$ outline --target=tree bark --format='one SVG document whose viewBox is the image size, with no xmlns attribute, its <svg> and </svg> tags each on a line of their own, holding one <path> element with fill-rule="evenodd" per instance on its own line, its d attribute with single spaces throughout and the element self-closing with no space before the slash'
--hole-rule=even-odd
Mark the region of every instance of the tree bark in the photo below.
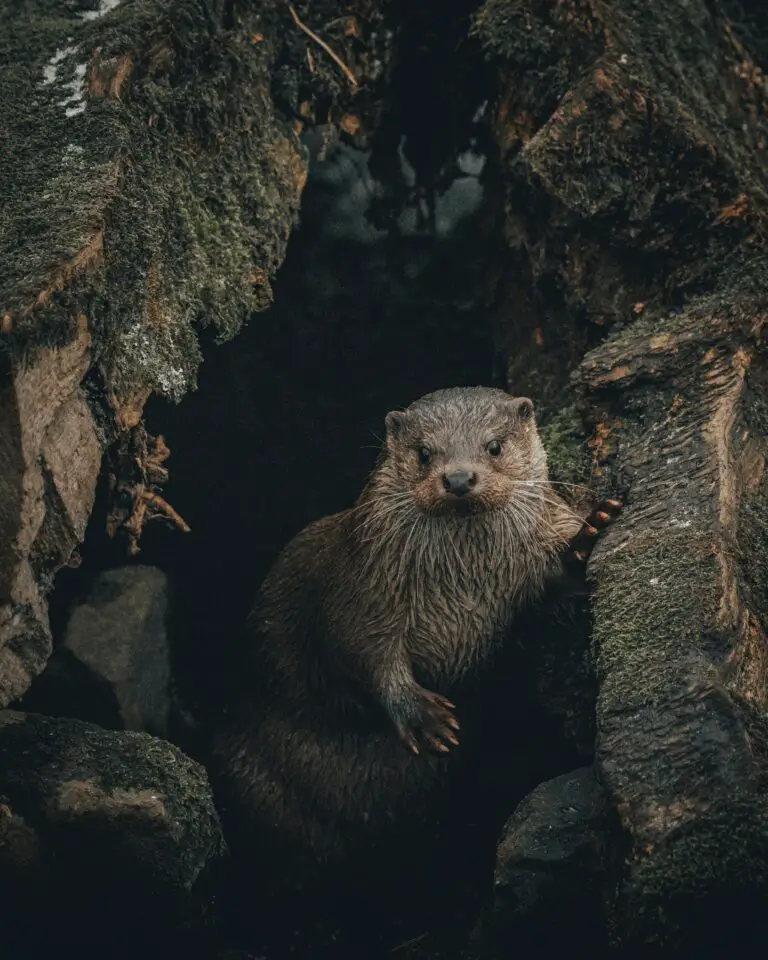
<svg viewBox="0 0 768 960">
<path fill-rule="evenodd" d="M 493 120 L 507 181 L 508 297 L 499 310 L 511 390 L 532 393 L 545 405 L 575 396 L 591 430 L 595 483 L 606 489 L 628 486 L 626 515 L 599 545 L 589 568 L 595 586 L 594 638 L 598 681 L 596 769 L 623 824 L 628 848 L 624 875 L 611 899 L 615 943 L 707 948 L 725 928 L 764 932 L 768 890 L 768 723 L 766 719 L 766 581 L 764 566 L 768 512 L 765 323 L 766 256 L 765 239 L 766 81 L 756 56 L 766 51 L 766 18 L 730 22 L 726 4 L 701 0 L 545 3 L 488 1 L 477 15 L 476 30 L 498 67 L 503 92 Z"/>
</svg>

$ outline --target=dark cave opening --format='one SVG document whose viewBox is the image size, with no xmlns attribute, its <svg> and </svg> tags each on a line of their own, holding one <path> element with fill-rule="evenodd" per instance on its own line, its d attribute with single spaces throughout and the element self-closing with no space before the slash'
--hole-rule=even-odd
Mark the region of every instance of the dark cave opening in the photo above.
<svg viewBox="0 0 768 960">
<path fill-rule="evenodd" d="M 157 522 L 147 525 L 137 558 L 128 559 L 119 540 L 110 541 L 105 532 L 106 488 L 103 484 L 82 551 L 82 566 L 59 573 L 50 604 L 55 643 L 62 637 L 73 607 L 85 601 L 95 579 L 106 569 L 134 564 L 159 567 L 170 584 L 169 636 L 175 700 L 169 737 L 204 762 L 194 722 L 216 703 L 244 619 L 260 582 L 280 549 L 309 522 L 352 505 L 375 461 L 386 413 L 438 388 L 465 385 L 506 386 L 508 351 L 499 365 L 497 282 L 507 260 L 503 235 L 503 193 L 488 121 L 494 88 L 485 71 L 477 68 L 458 105 L 434 110 L 441 135 L 425 136 L 423 102 L 409 103 L 407 82 L 395 93 L 400 109 L 384 120 L 369 152 L 337 142 L 312 163 L 299 219 L 274 287 L 274 305 L 251 318 L 236 340 L 216 346 L 209 331 L 201 331 L 204 357 L 197 390 L 177 406 L 154 397 L 144 411 L 148 431 L 164 437 L 171 451 L 170 476 L 162 493 L 192 528 L 187 535 Z M 463 889 L 489 893 L 497 834 L 517 801 L 540 781 L 584 763 L 584 756 L 563 738 L 560 722 L 534 703 L 514 656 L 495 680 L 495 699 L 487 710 L 495 735 L 456 793 L 466 812 L 466 836 L 455 847 L 465 852 L 457 871 L 466 870 Z M 78 717 L 110 726 L 120 725 L 108 688 L 59 649 L 21 704 L 24 709 Z M 439 75 L 422 96 L 436 102 Z M 509 731 L 527 730 L 524 752 Z M 323 141 L 321 130 L 308 139 L 315 152 Z"/>
<path fill-rule="evenodd" d="M 417 232 L 401 234 L 394 248 L 389 232 L 373 229 L 364 217 L 373 189 L 362 153 L 340 146 L 326 162 L 317 166 L 308 184 L 302 219 L 275 287 L 275 306 L 254 318 L 237 340 L 207 353 L 198 391 L 177 408 L 158 400 L 146 410 L 150 431 L 163 433 L 173 452 L 171 478 L 164 492 L 193 528 L 194 535 L 182 538 L 158 526 L 147 530 L 143 550 L 185 584 L 187 612 L 204 633 L 201 667 L 208 660 L 211 645 L 223 645 L 246 613 L 257 586 L 280 548 L 308 522 L 352 505 L 373 465 L 386 413 L 440 386 L 491 382 L 493 346 L 482 303 L 482 249 L 497 241 L 487 233 L 487 200 L 461 222 L 443 225 L 443 236 Z M 455 205 L 475 203 L 481 187 L 475 177 L 466 177 Z"/>
</svg>

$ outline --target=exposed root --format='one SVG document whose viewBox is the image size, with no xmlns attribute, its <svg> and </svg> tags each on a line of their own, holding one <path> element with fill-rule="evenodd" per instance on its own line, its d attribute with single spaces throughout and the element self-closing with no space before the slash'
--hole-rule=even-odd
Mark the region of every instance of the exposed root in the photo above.
<svg viewBox="0 0 768 960">
<path fill-rule="evenodd" d="M 109 479 L 110 483 L 111 502 L 107 518 L 107 533 L 112 539 L 120 532 L 127 537 L 128 552 L 133 556 L 140 552 L 139 542 L 145 525 L 153 519 L 160 519 L 184 533 L 190 532 L 190 527 L 175 509 L 161 496 L 159 491 L 168 478 L 168 470 L 163 464 L 171 453 L 162 436 L 152 437 L 146 430 L 143 423 L 138 423 L 133 429 L 122 435 L 112 456 Z"/>
</svg>

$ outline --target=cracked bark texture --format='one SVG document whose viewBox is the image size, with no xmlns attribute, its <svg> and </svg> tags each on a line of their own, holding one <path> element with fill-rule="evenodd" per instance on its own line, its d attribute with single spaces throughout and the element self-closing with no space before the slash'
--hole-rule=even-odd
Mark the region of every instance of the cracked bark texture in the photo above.
<svg viewBox="0 0 768 960">
<path fill-rule="evenodd" d="M 508 266 L 498 309 L 499 347 L 514 392 L 531 392 L 545 408 L 575 399 L 589 427 L 595 485 L 599 488 L 629 487 L 625 516 L 601 541 L 589 566 L 594 586 L 594 649 L 598 677 L 596 769 L 622 822 L 627 847 L 624 874 L 608 893 L 611 934 L 615 945 L 691 949 L 733 946 L 739 937 L 764 936 L 768 909 L 768 724 L 766 720 L 766 582 L 768 387 L 765 350 L 766 258 L 766 17 L 748 6 L 696 0 L 544 3 L 533 0 L 490 0 L 479 10 L 474 27 L 498 69 L 502 92 L 493 121 L 505 171 Z"/>
</svg>

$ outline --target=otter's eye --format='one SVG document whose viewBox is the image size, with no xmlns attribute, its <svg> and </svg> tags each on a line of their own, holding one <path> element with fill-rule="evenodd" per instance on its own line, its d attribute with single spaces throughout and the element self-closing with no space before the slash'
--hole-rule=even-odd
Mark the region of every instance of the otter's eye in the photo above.
<svg viewBox="0 0 768 960">
<path fill-rule="evenodd" d="M 493 457 L 499 457 L 502 451 L 502 446 L 499 440 L 492 440 L 487 444 L 486 449 L 489 455 Z"/>
<path fill-rule="evenodd" d="M 431 452 L 429 448 L 425 446 L 420 446 L 417 451 L 419 460 L 422 465 L 427 465 L 431 458 Z"/>
</svg>

